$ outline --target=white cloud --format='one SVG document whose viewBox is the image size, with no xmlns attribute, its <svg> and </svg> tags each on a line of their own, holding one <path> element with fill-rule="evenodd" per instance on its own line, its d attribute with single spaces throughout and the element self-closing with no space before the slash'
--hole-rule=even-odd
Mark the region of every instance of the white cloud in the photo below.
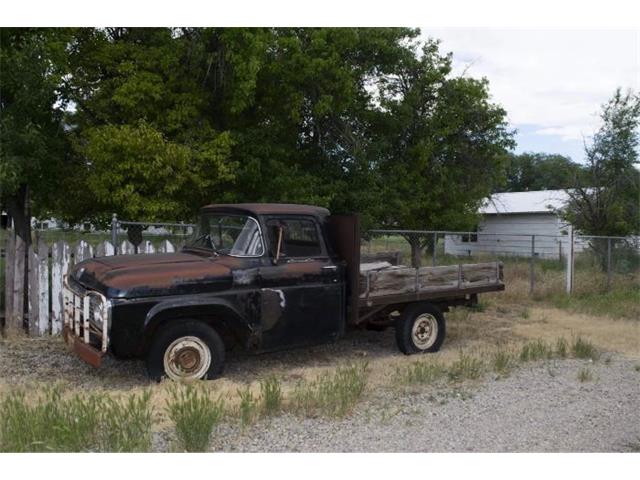
<svg viewBox="0 0 640 480">
<path fill-rule="evenodd" d="M 455 73 L 461 73 L 466 67 L 468 76 L 488 78 L 493 98 L 507 109 L 509 121 L 514 125 L 533 125 L 537 127 L 536 133 L 542 135 L 554 135 L 564 140 L 575 140 L 592 135 L 598 126 L 598 114 L 601 105 L 608 100 L 618 86 L 640 90 L 640 30 L 533 30 L 459 29 L 432 29 L 422 28 L 423 36 L 442 39 L 441 50 L 453 52 Z"/>
</svg>

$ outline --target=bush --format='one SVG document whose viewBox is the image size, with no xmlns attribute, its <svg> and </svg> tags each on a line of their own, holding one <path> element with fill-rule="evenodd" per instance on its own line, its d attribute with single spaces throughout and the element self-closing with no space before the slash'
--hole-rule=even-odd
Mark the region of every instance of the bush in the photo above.
<svg viewBox="0 0 640 480">
<path fill-rule="evenodd" d="M 185 386 L 174 386 L 170 391 L 170 397 L 167 403 L 166 410 L 175 427 L 175 431 L 179 448 L 189 452 L 199 452 L 206 451 L 209 445 L 213 428 L 224 416 L 224 400 L 220 397 L 213 399 L 205 387 L 196 387 L 190 384 Z"/>
</svg>

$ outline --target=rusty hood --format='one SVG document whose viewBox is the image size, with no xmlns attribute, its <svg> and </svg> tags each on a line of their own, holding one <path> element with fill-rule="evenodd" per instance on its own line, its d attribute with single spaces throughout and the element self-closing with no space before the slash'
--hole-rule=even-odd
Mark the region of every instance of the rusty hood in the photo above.
<svg viewBox="0 0 640 480">
<path fill-rule="evenodd" d="M 109 298 L 132 298 L 218 291 L 232 286 L 232 269 L 225 257 L 213 257 L 203 256 L 193 253 L 181 252 L 179 253 L 136 255 L 122 255 L 90 259 L 79 263 L 71 273 L 71 278 L 86 287 L 100 292 Z"/>
</svg>

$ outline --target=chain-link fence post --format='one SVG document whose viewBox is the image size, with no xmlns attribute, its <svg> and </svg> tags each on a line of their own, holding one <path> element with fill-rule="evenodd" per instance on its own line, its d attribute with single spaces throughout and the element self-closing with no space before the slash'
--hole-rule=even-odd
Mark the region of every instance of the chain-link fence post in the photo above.
<svg viewBox="0 0 640 480">
<path fill-rule="evenodd" d="M 567 257 L 566 280 L 566 292 L 569 296 L 572 292 L 573 288 L 573 278 L 574 256 L 574 237 L 573 226 L 570 224 L 568 228 L 569 232 L 568 236 L 569 244 L 567 250 L 568 250 Z"/>
<path fill-rule="evenodd" d="M 530 294 L 533 294 L 535 285 L 535 235 L 531 235 L 531 247 L 530 270 Z"/>
<path fill-rule="evenodd" d="M 611 286 L 612 276 L 612 248 L 611 241 L 611 237 L 607 238 L 607 290 L 610 290 Z"/>
<path fill-rule="evenodd" d="M 437 260 L 437 256 L 436 252 L 437 246 L 438 236 L 437 232 L 433 232 L 433 245 L 432 262 L 432 266 L 436 267 Z"/>
</svg>

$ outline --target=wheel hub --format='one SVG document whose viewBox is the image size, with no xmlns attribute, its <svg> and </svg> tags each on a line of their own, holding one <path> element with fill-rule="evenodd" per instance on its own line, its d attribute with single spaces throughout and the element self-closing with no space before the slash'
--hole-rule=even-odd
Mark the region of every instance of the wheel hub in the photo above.
<svg viewBox="0 0 640 480">
<path fill-rule="evenodd" d="M 177 339 L 169 345 L 165 352 L 164 359 L 164 369 L 168 377 L 174 380 L 182 380 L 199 379 L 203 377 L 209 369 L 211 362 L 211 353 L 206 343 L 197 337 L 185 336 Z"/>
<path fill-rule="evenodd" d="M 435 342 L 438 332 L 438 326 L 436 318 L 432 315 L 428 313 L 424 313 L 417 316 L 412 327 L 412 339 L 415 346 L 421 350 L 425 350 L 431 347 Z"/>
</svg>

